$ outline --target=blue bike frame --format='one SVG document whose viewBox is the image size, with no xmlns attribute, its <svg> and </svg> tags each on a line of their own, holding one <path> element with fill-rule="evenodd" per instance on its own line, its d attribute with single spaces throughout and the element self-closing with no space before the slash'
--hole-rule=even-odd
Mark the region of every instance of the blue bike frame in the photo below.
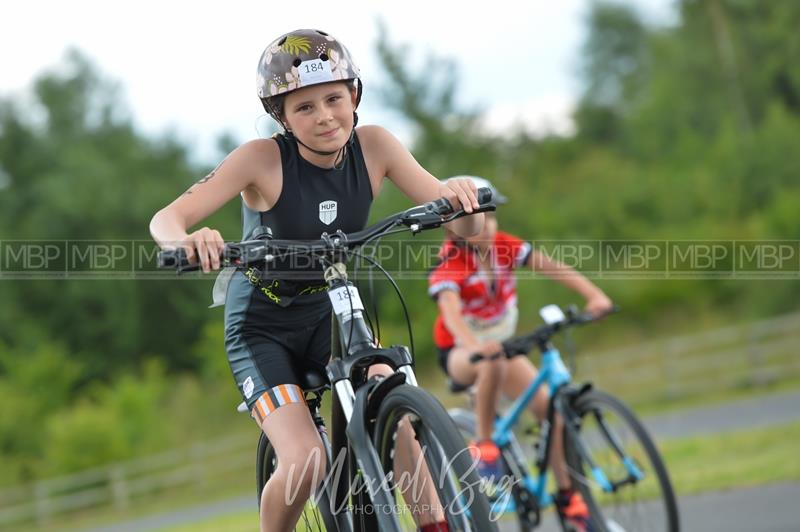
<svg viewBox="0 0 800 532">
<path fill-rule="evenodd" d="M 543 383 L 547 383 L 550 391 L 549 400 L 553 400 L 553 395 L 563 386 L 569 384 L 572 380 L 571 374 L 561 359 L 560 353 L 553 345 L 548 345 L 547 349 L 542 352 L 541 361 L 541 367 L 536 378 L 512 405 L 508 412 L 502 416 L 498 416 L 495 422 L 492 440 L 502 449 L 508 446 L 513 436 L 512 430 L 518 421 L 521 414 L 532 400 Z M 543 508 L 553 503 L 552 496 L 546 492 L 547 476 L 547 464 L 540 468 L 538 478 L 534 479 L 530 474 L 528 467 L 524 468 L 522 482 L 526 490 L 532 493 L 537 497 L 539 506 Z M 614 488 L 603 470 L 596 466 L 581 442 L 577 442 L 590 466 L 594 479 L 604 491 L 611 492 Z M 625 456 L 620 447 L 616 446 L 621 459 L 632 476 L 639 479 L 643 478 L 643 474 L 630 458 Z M 557 401 L 554 406 L 557 413 L 561 410 L 560 406 Z M 545 445 L 550 445 L 552 440 L 549 434 Z"/>
<path fill-rule="evenodd" d="M 520 416 L 536 394 L 543 383 L 547 383 L 551 392 L 571 382 L 571 374 L 561 359 L 559 351 L 553 347 L 550 347 L 542 353 L 541 364 L 537 377 L 516 400 L 508 412 L 496 419 L 492 440 L 502 449 L 508 445 L 513 435 L 512 429 L 518 421 Z M 524 477 L 522 481 L 528 491 L 535 494 L 541 508 L 552 504 L 552 497 L 546 492 L 547 468 L 543 467 L 539 473 L 538 479 L 532 478 L 527 467 L 523 472 Z"/>
</svg>

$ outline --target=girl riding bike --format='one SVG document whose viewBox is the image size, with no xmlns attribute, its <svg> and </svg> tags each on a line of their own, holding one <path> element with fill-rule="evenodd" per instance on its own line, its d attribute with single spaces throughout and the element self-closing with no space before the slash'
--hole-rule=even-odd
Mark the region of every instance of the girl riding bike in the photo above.
<svg viewBox="0 0 800 532">
<path fill-rule="evenodd" d="M 454 383 L 465 387 L 476 385 L 475 407 L 478 439 L 469 446 L 478 461 L 479 473 L 490 479 L 498 478 L 500 451 L 490 438 L 500 393 L 511 399 L 518 397 L 536 377 L 537 370 L 527 357 L 484 359 L 476 364 L 469 360 L 473 354 L 492 355 L 502 351 L 501 342 L 514 335 L 518 315 L 516 285 L 514 270 L 521 267 L 531 268 L 557 281 L 585 298 L 587 311 L 598 316 L 612 310 L 611 300 L 593 283 L 570 267 L 548 257 L 517 237 L 499 230 L 494 213 L 487 213 L 483 230 L 476 236 L 460 237 L 449 230 L 440 253 L 440 261 L 429 275 L 429 293 L 437 302 L 440 313 L 434 325 L 434 339 L 438 349 L 440 365 Z M 554 447 L 550 462 L 559 488 L 556 504 L 564 519 L 582 531 L 587 530 L 589 519 L 588 509 L 571 485 L 565 462 L 560 418 L 556 418 Z M 532 402 L 534 413 L 539 420 L 546 419 L 547 393 L 543 388 Z M 495 204 L 507 203 L 507 198 L 501 194 L 485 178 L 469 177 L 477 186 L 491 188 Z"/>
<path fill-rule="evenodd" d="M 200 264 L 204 272 L 219 269 L 224 240 L 218 231 L 207 227 L 187 232 L 238 194 L 242 198 L 243 239 L 269 227 L 275 239 L 314 240 L 324 232 L 361 230 L 366 224 L 371 203 L 387 177 L 417 204 L 444 197 L 455 207 L 471 213 L 478 205 L 474 183 L 464 178 L 442 184 L 422 167 L 392 134 L 378 126 L 357 126 L 356 110 L 363 90 L 358 69 L 345 45 L 325 32 L 305 28 L 280 36 L 264 50 L 257 69 L 257 92 L 265 109 L 284 129 L 270 139 L 255 139 L 236 148 L 208 175 L 155 215 L 150 224 L 151 235 L 162 248 L 185 247 L 190 260 Z M 317 265 L 293 263 L 290 257 L 267 267 L 235 272 L 228 284 L 225 300 L 225 342 L 230 367 L 248 409 L 275 449 L 279 466 L 261 493 L 261 531 L 292 529 L 315 487 L 312 480 L 325 478 L 325 461 L 308 464 L 309 456 L 325 456 L 316 427 L 304 402 L 299 377 L 306 368 L 324 369 L 330 354 L 330 303 Z M 469 237 L 482 227 L 483 215 L 461 218 L 449 224 L 453 233 Z M 413 516 L 423 530 L 441 530 L 441 509 Z M 390 367 L 378 365 L 371 367 L 370 374 L 386 373 Z"/>
</svg>

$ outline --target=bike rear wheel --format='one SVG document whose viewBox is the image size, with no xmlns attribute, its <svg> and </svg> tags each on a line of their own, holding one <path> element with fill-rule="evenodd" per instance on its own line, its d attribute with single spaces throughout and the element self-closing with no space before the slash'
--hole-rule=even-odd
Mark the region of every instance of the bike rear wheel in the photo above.
<svg viewBox="0 0 800 532">
<path fill-rule="evenodd" d="M 668 474 L 658 450 L 642 424 L 624 403 L 610 395 L 594 389 L 578 396 L 571 406 L 577 417 L 573 421 L 579 432 L 577 440 L 570 437 L 569 431 L 565 430 L 566 453 L 568 467 L 575 488 L 580 490 L 593 516 L 602 514 L 602 524 L 596 528 L 604 528 L 612 532 L 623 531 L 644 531 L 675 532 L 680 529 L 678 511 L 674 493 Z M 590 467 L 587 456 L 594 462 L 596 469 Z"/>
<path fill-rule="evenodd" d="M 326 490 L 321 489 L 307 501 L 294 531 L 342 531 L 349 530 L 349 527 L 340 527 L 332 513 L 329 495 Z M 275 451 L 263 431 L 258 442 L 256 472 L 258 505 L 260 506 L 262 492 L 267 482 L 277 468 L 277 459 Z"/>
<path fill-rule="evenodd" d="M 411 457 L 409 481 L 420 480 L 418 484 L 403 482 L 403 476 L 388 484 L 395 496 L 404 529 L 417 530 L 409 511 L 415 508 L 430 511 L 433 507 L 442 511 L 450 530 L 471 531 L 496 531 L 496 523 L 491 517 L 488 501 L 481 490 L 481 484 L 463 439 L 453 421 L 438 401 L 421 388 L 401 384 L 386 395 L 379 408 L 373 434 L 375 445 L 387 476 L 394 471 L 395 461 L 403 462 L 408 466 Z M 432 483 L 433 500 L 414 499 L 414 492 L 420 493 L 432 488 L 422 481 L 425 469 L 429 472 Z M 414 439 L 419 443 L 420 451 L 416 457 L 410 444 Z"/>
</svg>

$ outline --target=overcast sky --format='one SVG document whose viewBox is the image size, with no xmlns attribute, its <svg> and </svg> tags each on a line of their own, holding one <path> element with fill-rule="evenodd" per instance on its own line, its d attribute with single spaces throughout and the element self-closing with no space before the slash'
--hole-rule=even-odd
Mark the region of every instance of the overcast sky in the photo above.
<svg viewBox="0 0 800 532">
<path fill-rule="evenodd" d="M 265 134 L 263 110 L 255 95 L 255 68 L 262 50 L 273 38 L 298 27 L 314 27 L 328 32 L 344 42 L 361 68 L 365 89 L 361 123 L 380 123 L 408 142 L 409 131 L 400 118 L 384 110 L 374 89 L 383 79 L 375 51 L 378 16 L 386 21 L 391 42 L 410 44 L 419 58 L 430 52 L 455 59 L 461 71 L 460 102 L 481 105 L 487 109 L 487 126 L 500 129 L 520 118 L 530 130 L 569 132 L 569 112 L 578 94 L 579 48 L 585 36 L 585 16 L 592 0 L 499 0 L 467 2 L 405 0 L 364 2 L 301 0 L 288 2 L 239 0 L 88 1 L 26 0 L 22 2 L 4 2 L 0 12 L 4 21 L 0 39 L 0 97 L 24 90 L 41 70 L 56 66 L 70 45 L 82 51 L 110 78 L 122 83 L 123 95 L 137 125 L 148 134 L 172 129 L 195 148 L 196 157 L 214 163 L 213 140 L 223 131 L 230 131 L 240 142 Z M 627 0 L 653 22 L 666 22 L 671 16 L 672 0 Z"/>
</svg>

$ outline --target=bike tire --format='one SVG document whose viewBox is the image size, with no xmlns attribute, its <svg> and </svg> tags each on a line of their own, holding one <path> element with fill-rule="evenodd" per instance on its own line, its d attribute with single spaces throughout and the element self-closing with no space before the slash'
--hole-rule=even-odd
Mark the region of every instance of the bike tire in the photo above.
<svg viewBox="0 0 800 532">
<path fill-rule="evenodd" d="M 676 532 L 680 530 L 679 513 L 675 496 L 666 467 L 656 446 L 641 422 L 623 402 L 611 395 L 597 390 L 591 390 L 576 397 L 570 408 L 577 419 L 572 420 L 574 426 L 579 428 L 579 442 L 574 442 L 566 428 L 564 436 L 568 468 L 575 487 L 580 490 L 593 516 L 602 514 L 602 522 L 595 524 L 597 529 L 614 531 L 621 530 Z M 588 449 L 592 458 L 613 485 L 627 478 L 630 482 L 620 485 L 611 493 L 604 491 L 584 463 L 579 445 Z M 620 460 L 612 442 L 614 439 L 643 475 L 642 479 L 634 482 L 630 469 Z"/>
<path fill-rule="evenodd" d="M 332 513 L 328 491 L 323 489 L 316 495 L 317 499 L 316 504 L 311 500 L 307 501 L 299 520 L 294 530 L 309 531 L 323 531 L 346 532 L 347 528 L 341 528 Z M 277 460 L 274 449 L 265 434 L 262 432 L 259 439 L 257 450 L 256 469 L 257 497 L 259 508 L 261 501 L 261 495 L 264 487 L 277 466 Z"/>
<path fill-rule="evenodd" d="M 393 471 L 397 431 L 401 421 L 407 419 L 414 431 L 414 437 L 421 444 L 426 464 L 431 474 L 440 505 L 444 509 L 450 530 L 497 531 L 496 520 L 492 518 L 488 501 L 480 489 L 481 484 L 464 441 L 453 421 L 438 401 L 423 389 L 408 385 L 400 385 L 389 392 L 379 407 L 373 431 L 374 444 L 387 475 Z M 401 498 L 400 490 L 394 489 L 395 496 Z"/>
</svg>

